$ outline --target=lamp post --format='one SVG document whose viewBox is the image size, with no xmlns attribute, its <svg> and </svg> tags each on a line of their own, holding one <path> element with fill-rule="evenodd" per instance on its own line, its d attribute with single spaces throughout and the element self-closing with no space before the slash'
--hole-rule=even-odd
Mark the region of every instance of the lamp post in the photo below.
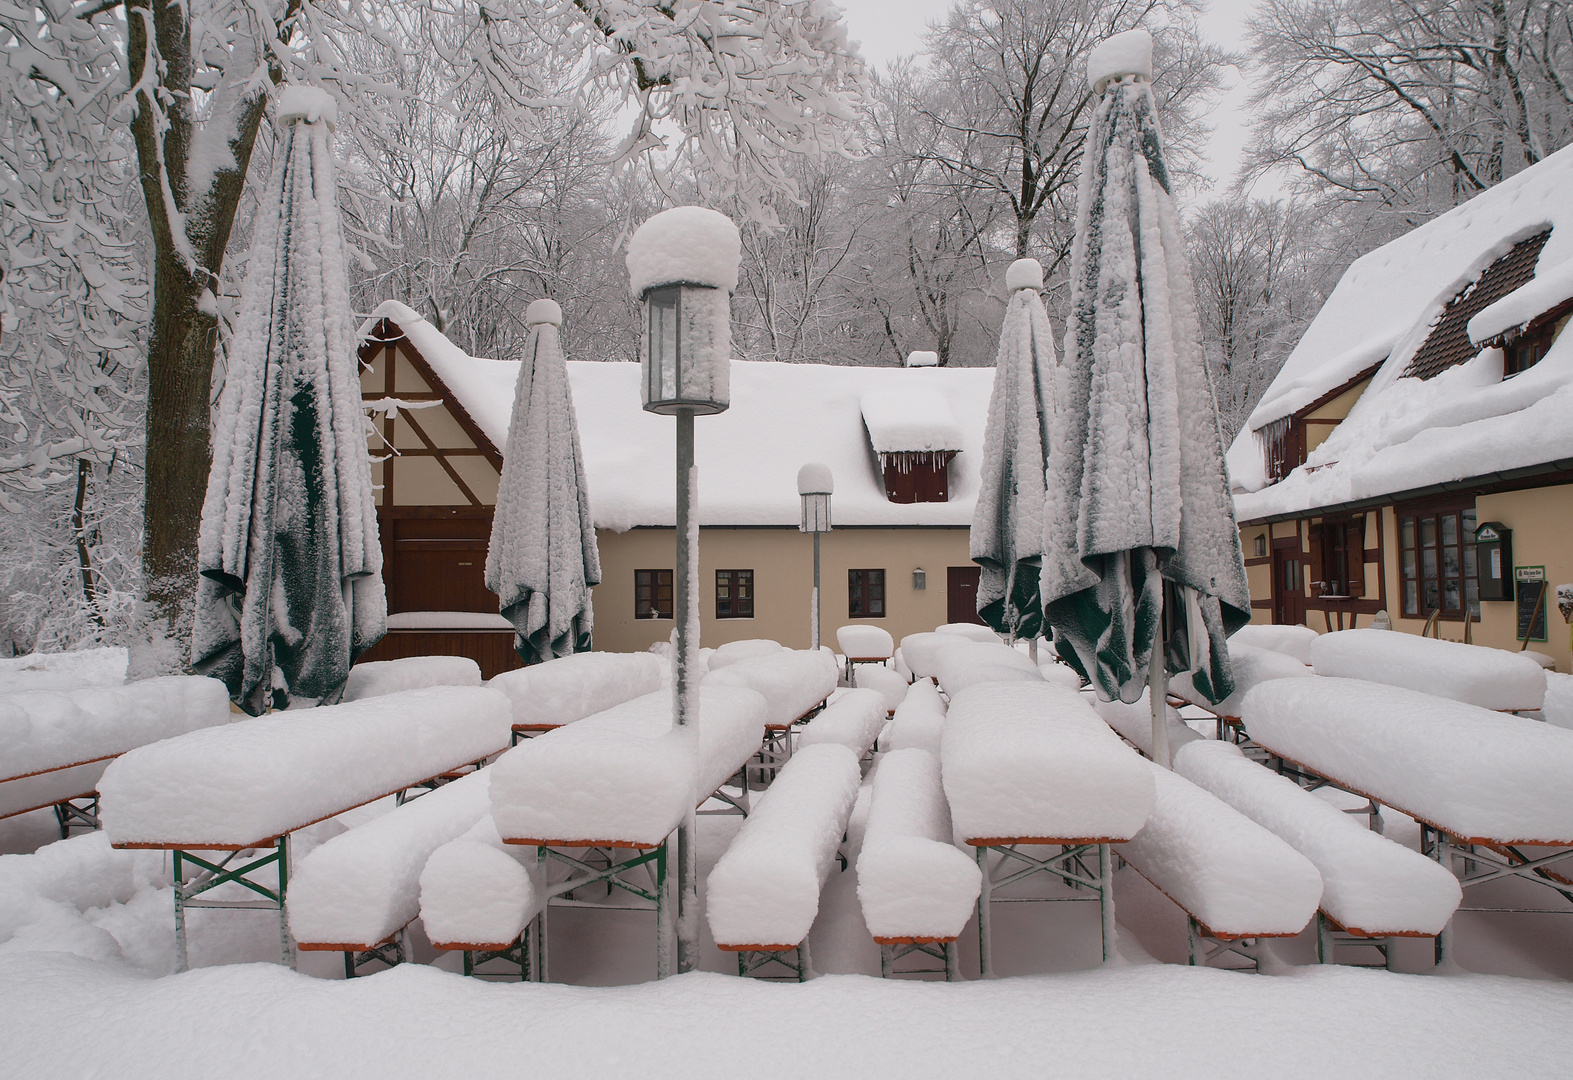
<svg viewBox="0 0 1573 1080">
<path fill-rule="evenodd" d="M 724 412 L 729 406 L 730 342 L 730 295 L 735 290 L 740 256 L 740 237 L 734 224 L 719 212 L 693 206 L 670 209 L 647 220 L 631 238 L 626 259 L 633 292 L 644 304 L 641 346 L 643 409 L 676 418 L 676 554 L 674 580 L 674 724 L 680 729 L 697 723 L 699 703 L 695 659 L 699 644 L 697 523 L 692 510 L 697 474 L 694 456 L 694 417 Z M 678 972 L 691 971 L 696 963 L 698 913 L 695 811 L 690 808 L 678 830 L 676 940 Z M 658 926 L 657 977 L 670 975 L 672 961 L 669 930 Z"/>
<path fill-rule="evenodd" d="M 832 530 L 830 500 L 833 490 L 833 476 L 827 465 L 817 462 L 805 464 L 799 471 L 797 482 L 802 504 L 800 531 L 813 534 L 813 590 L 811 596 L 811 649 L 818 651 L 821 639 L 820 594 L 820 534 Z"/>
</svg>

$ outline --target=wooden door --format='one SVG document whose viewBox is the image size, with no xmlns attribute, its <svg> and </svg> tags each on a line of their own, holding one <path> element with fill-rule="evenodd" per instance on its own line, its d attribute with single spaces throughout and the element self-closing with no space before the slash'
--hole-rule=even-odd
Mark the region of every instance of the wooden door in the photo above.
<svg viewBox="0 0 1573 1080">
<path fill-rule="evenodd" d="M 1306 567 L 1298 538 L 1274 541 L 1272 560 L 1273 580 L 1273 622 L 1282 625 L 1305 625 L 1305 606 L 1304 583 Z"/>
<path fill-rule="evenodd" d="M 981 570 L 977 565 L 949 567 L 947 571 L 947 622 L 983 624 L 984 620 L 977 614 L 977 594 Z"/>
</svg>

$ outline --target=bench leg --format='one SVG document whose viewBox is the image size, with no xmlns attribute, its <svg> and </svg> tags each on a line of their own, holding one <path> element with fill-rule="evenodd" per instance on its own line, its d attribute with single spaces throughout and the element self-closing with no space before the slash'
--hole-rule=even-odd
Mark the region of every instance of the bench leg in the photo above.
<svg viewBox="0 0 1573 1080">
<path fill-rule="evenodd" d="M 1319 910 L 1316 915 L 1317 941 L 1317 959 L 1319 964 L 1326 964 L 1335 963 L 1334 954 L 1335 943 L 1333 937 L 1333 932 L 1324 913 Z"/>
<path fill-rule="evenodd" d="M 179 973 L 189 970 L 186 916 L 183 892 L 183 853 L 177 849 L 172 852 L 173 858 L 173 880 L 176 960 L 175 971 Z"/>
<path fill-rule="evenodd" d="M 977 847 L 976 851 L 978 864 L 982 873 L 981 889 L 978 902 L 978 920 L 980 977 L 985 979 L 995 977 L 992 961 L 990 904 L 992 888 L 991 871 L 987 847 Z"/>
<path fill-rule="evenodd" d="M 1205 966 L 1206 962 L 1198 923 L 1193 917 L 1187 916 L 1188 948 L 1188 960 L 1189 966 Z"/>
<path fill-rule="evenodd" d="M 1113 888 L 1113 861 L 1110 844 L 1098 844 L 1100 903 L 1103 956 L 1104 963 L 1111 963 L 1117 957 L 1117 937 Z"/>
<path fill-rule="evenodd" d="M 548 914 L 550 906 L 549 900 L 541 905 L 541 910 L 536 917 L 536 950 L 535 981 L 548 982 Z M 545 846 L 537 848 L 537 868 L 542 890 L 546 888 L 549 880 L 550 868 L 548 862 L 548 850 Z"/>
<path fill-rule="evenodd" d="M 954 940 L 944 944 L 945 977 L 947 982 L 955 982 L 962 981 L 959 962 L 959 944 Z"/>
</svg>

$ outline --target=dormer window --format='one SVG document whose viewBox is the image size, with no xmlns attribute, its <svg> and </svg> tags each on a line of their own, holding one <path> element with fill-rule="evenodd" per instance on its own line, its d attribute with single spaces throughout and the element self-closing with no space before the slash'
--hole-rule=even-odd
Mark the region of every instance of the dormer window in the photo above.
<svg viewBox="0 0 1573 1080">
<path fill-rule="evenodd" d="M 932 384 L 925 371 L 910 371 L 877 390 L 864 394 L 859 405 L 881 472 L 888 501 L 902 504 L 948 501 L 948 465 L 961 449 L 961 431 L 950 405 Z"/>
<path fill-rule="evenodd" d="M 1504 379 L 1527 370 L 1544 358 L 1550 347 L 1554 335 L 1552 326 L 1548 325 L 1537 332 L 1524 334 L 1504 348 Z"/>
</svg>

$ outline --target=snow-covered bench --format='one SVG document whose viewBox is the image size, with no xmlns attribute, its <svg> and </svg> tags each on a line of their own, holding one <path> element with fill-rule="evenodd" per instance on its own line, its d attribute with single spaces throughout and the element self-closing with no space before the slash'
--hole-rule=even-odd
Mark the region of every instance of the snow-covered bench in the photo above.
<svg viewBox="0 0 1573 1080">
<path fill-rule="evenodd" d="M 710 651 L 707 670 L 718 670 L 744 660 L 770 655 L 784 651 L 784 647 L 778 642 L 772 639 L 744 639 L 726 643 Z"/>
<path fill-rule="evenodd" d="M 711 671 L 703 677 L 702 684 L 748 688 L 760 693 L 767 702 L 764 736 L 761 741 L 758 765 L 767 776 L 790 758 L 793 744 L 792 727 L 818 711 L 836 688 L 838 672 L 834 654 L 828 650 L 783 650 L 750 657 Z"/>
<path fill-rule="evenodd" d="M 1115 731 L 1150 759 L 1153 755 L 1151 714 L 1148 694 L 1145 690 L 1136 703 L 1096 701 L 1092 703 L 1100 717 Z M 1194 741 L 1202 740 L 1203 736 L 1185 724 L 1174 707 L 1166 703 L 1165 718 L 1168 747 L 1172 755 L 1182 746 Z"/>
<path fill-rule="evenodd" d="M 942 960 L 947 981 L 959 978 L 956 942 L 979 898 L 981 871 L 954 843 L 950 812 L 942 785 L 938 758 L 928 751 L 914 747 L 883 754 L 874 775 L 868 820 L 857 866 L 857 891 L 865 923 L 881 950 L 883 976 L 890 976 L 897 961 L 914 952 Z"/>
<path fill-rule="evenodd" d="M 902 639 L 899 651 L 904 664 L 915 678 L 937 678 L 939 674 L 939 657 L 945 650 L 966 643 L 969 639 L 957 634 L 933 632 L 925 632 L 908 635 Z"/>
<path fill-rule="evenodd" d="M 1119 853 L 1138 872 L 1186 912 L 1190 927 L 1190 964 L 1199 966 L 1233 952 L 1257 964 L 1263 957 L 1258 945 L 1263 938 L 1296 936 L 1316 913 L 1323 883 L 1314 865 L 1280 838 L 1187 779 L 1152 762 L 1145 762 L 1157 790 L 1154 806 L 1140 832 L 1119 847 Z M 1216 941 L 1210 950 L 1202 942 L 1203 935 Z"/>
<path fill-rule="evenodd" d="M 436 949 L 464 953 L 464 974 L 471 975 L 489 961 L 504 961 L 522 978 L 540 980 L 544 956 L 540 934 L 530 932 L 545 900 L 541 886 L 542 868 L 535 849 L 504 843 L 489 812 L 461 836 L 440 846 L 428 858 L 420 876 L 420 913 L 425 932 Z"/>
<path fill-rule="evenodd" d="M 1311 665 L 1310 651 L 1312 644 L 1322 635 L 1305 625 L 1248 624 L 1236 630 L 1228 639 L 1231 646 L 1241 645 L 1273 651 L 1290 657 L 1305 665 Z"/>
<path fill-rule="evenodd" d="M 989 905 L 992 891 L 1038 872 L 1090 889 L 1102 908 L 1104 959 L 1114 957 L 1113 867 L 1108 845 L 1130 839 L 1141 829 L 1154 803 L 1154 782 L 1145 762 L 1111 730 L 1079 693 L 1048 683 L 1015 682 L 977 685 L 952 696 L 941 739 L 944 786 L 958 834 L 975 849 L 984 880 L 979 905 L 980 962 L 985 975 L 992 972 Z M 1096 879 L 1080 869 L 1081 860 L 1095 851 L 1100 866 Z M 1043 859 L 1021 850 L 1022 846 L 1053 845 L 1059 852 Z"/>
<path fill-rule="evenodd" d="M 613 653 L 585 652 L 499 674 L 486 684 L 508 696 L 513 711 L 512 727 L 515 740 L 563 726 L 660 689 L 665 661 L 653 653 Z"/>
<path fill-rule="evenodd" d="M 847 679 L 850 685 L 856 685 L 856 664 L 876 664 L 882 667 L 894 656 L 895 643 L 890 633 L 881 627 L 863 624 L 853 624 L 840 627 L 837 631 L 837 644 L 845 658 Z"/>
<path fill-rule="evenodd" d="M 939 683 L 947 695 L 953 696 L 971 686 L 992 682 L 1044 682 L 1036 662 L 1024 653 L 998 642 L 980 642 L 965 640 L 962 644 L 942 650 L 937 657 Z"/>
<path fill-rule="evenodd" d="M 938 755 L 946 711 L 945 703 L 932 678 L 920 678 L 909 687 L 905 697 L 894 713 L 883 748 L 887 750 L 896 750 L 917 747 Z"/>
<path fill-rule="evenodd" d="M 975 623 L 948 623 L 937 626 L 935 632 L 959 636 L 974 642 L 987 643 L 1003 643 L 1000 635 L 988 626 Z"/>
<path fill-rule="evenodd" d="M 28 690 L 0 696 L 0 818 L 55 805 L 63 834 L 74 819 L 93 824 L 92 812 L 69 806 L 71 800 L 94 798 L 99 779 L 113 758 L 136 747 L 203 728 L 226 724 L 238 717 L 231 711 L 226 686 L 217 680 L 191 676 L 169 676 L 123 685 L 63 690 Z"/>
<path fill-rule="evenodd" d="M 1181 673 L 1170 679 L 1168 687 L 1170 693 L 1218 718 L 1219 724 L 1219 738 L 1224 738 L 1230 728 L 1239 728 L 1241 704 L 1247 692 L 1258 683 L 1280 678 L 1306 677 L 1313 674 L 1312 669 L 1287 654 L 1240 643 L 1231 638 L 1228 645 L 1235 690 L 1220 702 L 1212 703 L 1195 689 L 1190 672 Z"/>
<path fill-rule="evenodd" d="M 875 666 L 867 666 L 858 674 L 857 687 L 878 691 L 883 699 L 887 717 L 892 715 L 905 697 L 910 684 L 907 678 L 893 669 Z"/>
<path fill-rule="evenodd" d="M 482 682 L 480 667 L 472 658 L 457 656 L 415 656 L 391 660 L 363 662 L 353 666 L 346 682 L 342 700 L 348 702 L 408 690 L 440 686 L 479 686 Z"/>
<path fill-rule="evenodd" d="M 1566 866 L 1573 857 L 1573 800 L 1567 797 L 1568 776 L 1573 776 L 1573 733 L 1547 724 L 1393 686 L 1348 679 L 1317 677 L 1271 681 L 1257 686 L 1246 696 L 1242 717 L 1253 740 L 1289 766 L 1406 813 L 1421 823 L 1423 848 L 1450 870 L 1456 847 L 1465 858 L 1464 887 L 1515 875 L 1567 894 L 1573 880 Z M 1448 929 L 1439 934 L 1438 953 L 1445 956 L 1450 946 Z"/>
<path fill-rule="evenodd" d="M 353 977 L 358 966 L 374 959 L 390 964 L 407 959 L 400 933 L 419 913 L 419 879 L 428 858 L 436 849 L 466 832 L 489 813 L 489 769 L 483 768 L 328 840 L 300 861 L 289 883 L 286 911 L 297 948 L 304 951 L 339 951 L 345 954 L 346 977 Z"/>
<path fill-rule="evenodd" d="M 769 709 L 762 695 L 748 688 L 707 682 L 700 685 L 697 730 L 673 729 L 671 692 L 658 691 L 515 746 L 492 766 L 491 803 L 499 834 L 506 843 L 540 847 L 546 856 L 570 868 L 568 878 L 544 886 L 549 899 L 597 882 L 626 891 L 656 910 L 658 934 L 657 973 L 663 976 L 669 955 L 665 897 L 666 841 L 690 810 L 703 803 L 759 751 Z M 590 866 L 573 851 L 594 847 L 611 853 L 605 867 Z M 649 879 L 642 867 L 654 866 Z"/>
<path fill-rule="evenodd" d="M 444 687 L 407 691 L 339 705 L 276 713 L 219 727 L 206 728 L 127 752 L 109 766 L 99 784 L 104 829 L 115 847 L 173 850 L 178 961 L 185 965 L 185 909 L 194 906 L 267 906 L 281 911 L 281 942 L 287 963 L 293 952 L 283 914 L 291 832 L 497 754 L 508 745 L 509 706 L 503 695 L 483 687 Z M 250 901 L 194 900 L 198 895 L 232 881 L 264 898 Z M 271 853 L 234 867 L 235 853 L 216 864 L 195 852 L 244 852 L 268 847 Z M 277 888 L 265 886 L 250 876 L 271 866 L 278 872 Z"/>
<path fill-rule="evenodd" d="M 1251 760 L 1230 744 L 1204 740 L 1178 748 L 1174 756 L 1174 770 L 1287 842 L 1317 867 L 1323 882 L 1318 929 L 1319 955 L 1323 962 L 1333 962 L 1334 931 L 1347 933 L 1353 940 L 1374 943 L 1387 955 L 1385 939 L 1392 937 L 1433 937 L 1439 934 L 1462 899 L 1458 880 L 1435 862 L 1352 821 L 1349 815 L 1284 777 Z"/>
<path fill-rule="evenodd" d="M 1382 683 L 1495 710 L 1508 711 L 1529 711 L 1541 708 L 1545 692 L 1545 671 L 1537 661 L 1522 653 L 1383 630 L 1361 628 L 1320 635 L 1310 648 L 1311 663 L 1317 675 Z"/>
<path fill-rule="evenodd" d="M 718 948 L 738 954 L 739 975 L 750 975 L 774 965 L 785 965 L 802 981 L 810 971 L 807 937 L 818 912 L 819 900 L 844 835 L 861 780 L 858 753 L 842 744 L 824 743 L 801 747 L 758 803 L 712 871 L 707 883 L 707 920 Z M 796 961 L 790 964 L 783 954 L 795 951 Z"/>
<path fill-rule="evenodd" d="M 803 727 L 798 739 L 798 750 L 822 743 L 840 744 L 850 748 L 860 760 L 868 755 L 887 720 L 884 696 L 869 688 L 855 688 L 840 692 Z"/>
</svg>

